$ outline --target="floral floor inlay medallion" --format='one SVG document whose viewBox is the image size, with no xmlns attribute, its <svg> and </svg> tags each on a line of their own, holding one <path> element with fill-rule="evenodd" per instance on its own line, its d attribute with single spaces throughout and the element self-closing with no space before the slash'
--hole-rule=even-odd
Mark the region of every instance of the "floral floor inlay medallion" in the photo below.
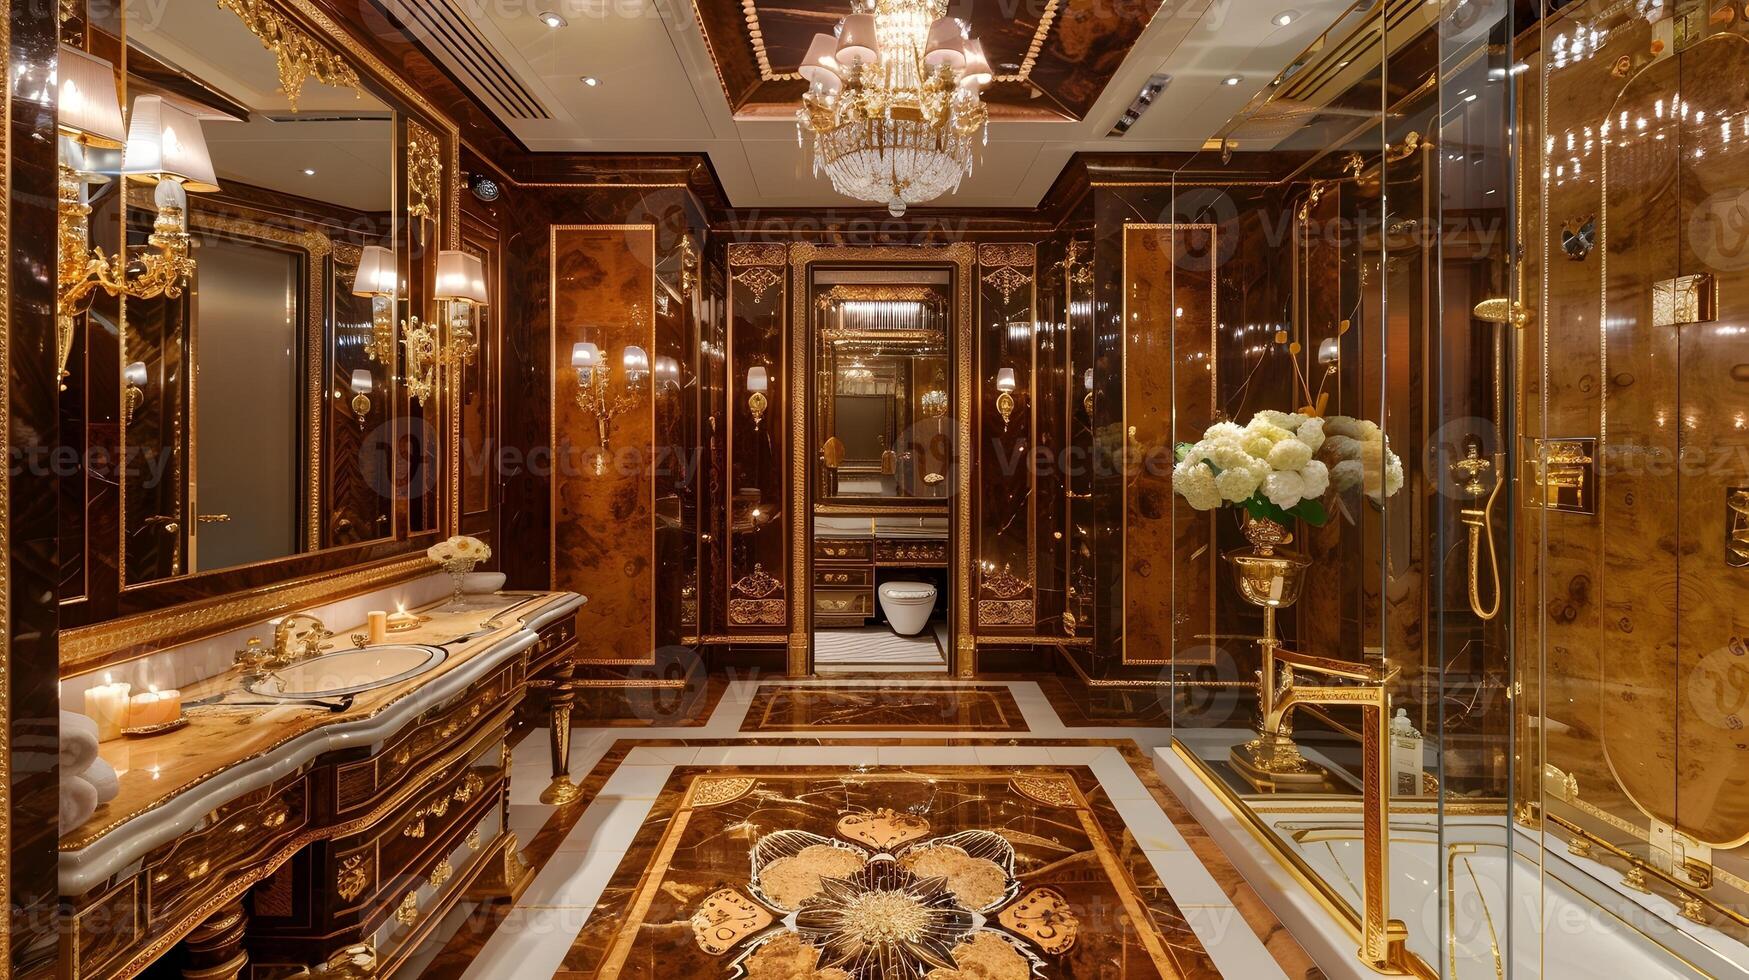
<svg viewBox="0 0 1749 980">
<path fill-rule="evenodd" d="M 915 769 L 858 767 L 830 769 L 676 769 L 564 963 L 561 976 L 782 980 L 1040 980 L 1047 978 L 1215 977 L 1217 972 L 1090 771 L 1077 767 L 950 767 Z"/>
</svg>

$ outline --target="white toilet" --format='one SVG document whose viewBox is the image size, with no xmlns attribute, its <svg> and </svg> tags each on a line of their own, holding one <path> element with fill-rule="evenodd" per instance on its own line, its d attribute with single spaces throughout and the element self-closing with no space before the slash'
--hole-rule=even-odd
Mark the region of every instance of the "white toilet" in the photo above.
<svg viewBox="0 0 1749 980">
<path fill-rule="evenodd" d="M 937 591 L 934 585 L 926 582 L 892 581 L 881 585 L 878 591 L 881 607 L 895 633 L 906 636 L 915 635 L 924 629 L 927 624 L 935 602 Z"/>
</svg>

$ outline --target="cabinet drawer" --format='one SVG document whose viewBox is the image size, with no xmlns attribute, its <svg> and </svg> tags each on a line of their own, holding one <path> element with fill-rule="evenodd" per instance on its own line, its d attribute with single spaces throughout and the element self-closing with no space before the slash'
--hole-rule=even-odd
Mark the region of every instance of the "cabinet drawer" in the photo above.
<svg viewBox="0 0 1749 980">
<path fill-rule="evenodd" d="M 154 924 L 187 913 L 243 875 L 255 869 L 305 828 L 310 814 L 308 781 L 300 777 L 290 784 L 257 790 L 215 812 L 204 830 L 179 838 L 163 852 L 147 857 L 145 869 L 148 920 Z"/>
<path fill-rule="evenodd" d="M 873 575 L 872 568 L 866 565 L 817 565 L 814 570 L 814 583 L 816 587 L 837 588 L 855 587 L 866 588 L 872 586 Z"/>
<path fill-rule="evenodd" d="M 864 589 L 847 591 L 834 589 L 815 589 L 814 606 L 816 615 L 831 617 L 858 616 L 865 617 L 873 614 L 873 596 L 871 591 Z"/>
<path fill-rule="evenodd" d="M 826 539 L 816 538 L 814 544 L 814 555 L 816 559 L 831 559 L 866 561 L 870 560 L 872 542 L 865 539 Z"/>
<path fill-rule="evenodd" d="M 936 540 L 883 539 L 875 542 L 875 562 L 885 564 L 902 564 L 945 565 L 948 560 L 948 542 Z"/>
</svg>

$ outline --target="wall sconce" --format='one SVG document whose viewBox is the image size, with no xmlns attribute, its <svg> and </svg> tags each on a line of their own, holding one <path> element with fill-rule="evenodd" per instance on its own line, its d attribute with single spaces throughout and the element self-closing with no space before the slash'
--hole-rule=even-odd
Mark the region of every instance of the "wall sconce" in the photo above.
<svg viewBox="0 0 1749 980">
<path fill-rule="evenodd" d="M 747 405 L 754 421 L 755 431 L 759 429 L 763 417 L 769 406 L 768 398 L 765 393 L 769 388 L 767 369 L 763 366 L 753 366 L 748 369 L 746 380 L 746 388 L 748 392 Z"/>
<path fill-rule="evenodd" d="M 433 298 L 442 308 L 437 323 L 422 323 L 414 316 L 404 324 L 402 344 L 406 351 L 406 385 L 413 397 L 422 404 L 437 388 L 439 368 L 458 369 L 470 361 L 478 349 L 472 330 L 472 309 L 489 303 L 483 261 L 478 257 L 456 250 L 439 251 Z"/>
<path fill-rule="evenodd" d="M 625 378 L 625 391 L 610 395 L 610 372 L 598 346 L 591 342 L 577 342 L 572 349 L 572 366 L 577 372 L 577 405 L 582 412 L 593 417 L 597 426 L 599 447 L 596 463 L 596 475 L 603 473 L 605 456 L 610 450 L 611 420 L 636 406 L 638 389 L 650 372 L 648 354 L 639 346 L 629 346 L 624 349 L 621 360 Z"/>
<path fill-rule="evenodd" d="M 394 251 L 382 246 L 368 245 L 363 247 L 352 290 L 353 295 L 370 298 L 372 302 L 372 337 L 364 346 L 365 355 L 378 362 L 388 365 L 393 363 L 395 343 L 392 309 L 393 299 L 398 290 L 398 273 Z"/>
<path fill-rule="evenodd" d="M 58 164 L 56 341 L 58 374 L 64 391 L 78 317 L 85 312 L 96 290 L 138 299 L 179 298 L 194 269 L 187 226 L 187 193 L 219 190 L 197 116 L 155 94 L 138 97 L 124 138 L 114 65 L 74 47 L 60 46 L 58 124 L 61 157 Z M 147 248 L 132 262 L 126 245 L 114 258 L 89 245 L 90 185 L 108 182 L 109 176 L 95 171 L 87 153 L 91 149 L 125 147 L 121 174 L 157 184 L 154 200 L 157 215 Z"/>
<path fill-rule="evenodd" d="M 130 425 L 134 415 L 146 395 L 144 390 L 149 380 L 147 368 L 144 362 L 136 361 L 128 364 L 123 371 L 124 388 L 123 411 L 123 426 Z"/>
<path fill-rule="evenodd" d="M 1017 386 L 1015 371 L 1011 368 L 1000 368 L 997 374 L 995 385 L 998 392 L 996 403 L 997 410 L 1002 419 L 1005 432 L 1008 426 L 1015 406 L 1013 394 Z"/>
<path fill-rule="evenodd" d="M 658 356 L 655 360 L 655 378 L 657 389 L 659 393 L 678 390 L 680 386 L 681 371 L 679 362 L 674 358 L 666 356 Z"/>
<path fill-rule="evenodd" d="M 374 387 L 374 378 L 367 368 L 357 368 L 352 372 L 351 385 L 354 395 L 351 401 L 351 408 L 357 419 L 359 425 L 362 430 L 373 405 L 369 397 Z"/>
<path fill-rule="evenodd" d="M 1083 376 L 1083 385 L 1085 392 L 1083 399 L 1083 405 L 1089 416 L 1094 412 L 1094 373 L 1092 367 L 1085 369 Z"/>
</svg>

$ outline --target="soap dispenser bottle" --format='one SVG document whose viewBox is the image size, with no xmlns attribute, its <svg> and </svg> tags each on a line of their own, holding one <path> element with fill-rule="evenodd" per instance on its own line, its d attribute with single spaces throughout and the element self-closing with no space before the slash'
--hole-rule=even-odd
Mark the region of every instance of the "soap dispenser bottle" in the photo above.
<svg viewBox="0 0 1749 980">
<path fill-rule="evenodd" d="M 1405 709 L 1398 708 L 1391 722 L 1390 735 L 1391 792 L 1394 797 L 1413 797 L 1422 795 L 1424 766 L 1423 755 L 1423 735 L 1413 727 Z"/>
</svg>

